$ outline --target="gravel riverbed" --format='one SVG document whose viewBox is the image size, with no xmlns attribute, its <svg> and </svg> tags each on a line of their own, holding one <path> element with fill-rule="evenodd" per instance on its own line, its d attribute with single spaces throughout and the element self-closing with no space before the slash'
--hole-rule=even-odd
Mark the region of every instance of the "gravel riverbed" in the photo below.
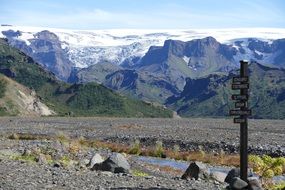
<svg viewBox="0 0 285 190">
<path fill-rule="evenodd" d="M 219 149 L 223 149 L 228 152 L 238 152 L 239 142 L 239 124 L 233 124 L 232 119 L 149 119 L 127 118 L 33 118 L 0 118 L 0 135 L 6 135 L 14 132 L 21 133 L 28 133 L 54 135 L 62 132 L 71 136 L 84 136 L 85 138 L 106 140 L 118 142 L 133 143 L 135 139 L 141 139 L 141 142 L 147 145 L 153 144 L 157 140 L 163 141 L 165 146 L 171 146 L 178 143 L 182 149 L 188 150 L 195 149 L 200 145 L 207 151 Z M 269 154 L 275 156 L 285 156 L 285 120 L 249 120 L 249 151 L 258 154 Z"/>
<path fill-rule="evenodd" d="M 131 157 L 130 155 L 128 159 L 133 169 L 141 170 L 148 173 L 148 176 L 138 176 L 131 174 L 115 174 L 97 171 L 92 171 L 87 168 L 81 168 L 77 166 L 69 168 L 55 167 L 49 164 L 30 163 L 18 160 L 9 159 L 9 154 L 22 154 L 25 149 L 32 149 L 40 147 L 49 146 L 54 143 L 46 140 L 41 141 L 37 140 L 25 141 L 8 140 L 7 137 L 14 133 L 38 134 L 50 136 L 55 136 L 61 134 L 65 134 L 71 137 L 78 137 L 82 136 L 86 138 L 93 139 L 124 143 L 128 144 L 133 143 L 135 139 L 139 139 L 143 145 L 152 145 L 155 141 L 159 140 L 163 142 L 164 146 L 171 147 L 176 144 L 180 145 L 182 150 L 194 150 L 201 146 L 207 151 L 217 151 L 222 148 L 227 152 L 237 152 L 239 143 L 239 125 L 233 124 L 231 119 L 148 119 L 126 118 L 25 118 L 5 117 L 0 119 L 0 189 L 223 189 L 226 185 L 222 183 L 218 183 L 214 181 L 197 181 L 193 180 L 187 181 L 179 179 L 180 174 L 168 172 L 163 172 L 159 169 L 144 165 Z M 249 125 L 249 141 L 250 151 L 254 153 L 261 154 L 265 153 L 276 156 L 285 155 L 285 121 L 271 120 L 250 120 Z M 90 149 L 85 151 L 77 158 L 80 160 L 89 159 L 95 151 L 106 156 L 111 153 L 106 150 L 94 150 Z"/>
</svg>

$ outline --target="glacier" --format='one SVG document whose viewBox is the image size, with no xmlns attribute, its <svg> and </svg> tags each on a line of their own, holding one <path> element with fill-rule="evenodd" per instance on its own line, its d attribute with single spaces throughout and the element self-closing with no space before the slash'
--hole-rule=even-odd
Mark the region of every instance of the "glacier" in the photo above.
<svg viewBox="0 0 285 190">
<path fill-rule="evenodd" d="M 18 40 L 24 41 L 28 46 L 31 40 L 35 38 L 35 34 L 44 30 L 47 30 L 57 35 L 60 41 L 62 49 L 64 49 L 67 53 L 70 61 L 72 61 L 77 68 L 85 68 L 100 62 L 107 61 L 119 65 L 128 58 L 135 57 L 142 57 L 148 50 L 150 46 L 162 46 L 165 40 L 171 39 L 174 40 L 189 41 L 194 39 L 198 39 L 210 36 L 214 37 L 220 42 L 238 48 L 235 44 L 236 41 L 241 41 L 241 46 L 245 49 L 247 58 L 252 56 L 253 52 L 247 48 L 248 38 L 254 38 L 271 43 L 271 41 L 276 39 L 285 38 L 285 29 L 275 28 L 239 28 L 217 29 L 179 29 L 159 30 L 137 29 L 119 29 L 97 30 L 74 30 L 53 28 L 18 26 L 0 26 L 0 37 L 5 37 L 2 33 L 2 31 L 12 30 L 21 32 L 20 36 L 14 37 Z M 235 57 L 236 60 L 243 58 L 243 60 L 245 55 L 239 53 Z M 263 56 L 266 60 L 266 55 Z"/>
</svg>

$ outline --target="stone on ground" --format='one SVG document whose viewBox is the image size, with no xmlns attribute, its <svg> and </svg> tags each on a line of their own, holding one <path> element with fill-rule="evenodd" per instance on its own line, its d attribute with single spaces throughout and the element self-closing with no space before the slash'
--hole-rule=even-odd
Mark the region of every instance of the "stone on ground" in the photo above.
<svg viewBox="0 0 285 190">
<path fill-rule="evenodd" d="M 39 155 L 36 160 L 39 164 L 47 164 L 48 163 L 46 158 L 44 154 L 39 154 Z"/>
<path fill-rule="evenodd" d="M 130 166 L 127 160 L 122 154 L 118 153 L 115 153 L 113 154 L 103 162 L 102 163 L 98 163 L 93 166 L 91 170 L 95 170 L 108 171 L 115 173 L 129 173 L 130 169 Z"/>
<path fill-rule="evenodd" d="M 222 183 L 225 182 L 225 179 L 227 175 L 225 173 L 221 172 L 220 172 L 214 171 L 216 172 L 213 172 L 210 174 L 213 179 L 217 181 Z"/>
<path fill-rule="evenodd" d="M 257 177 L 249 177 L 248 180 L 249 182 L 248 183 L 252 190 L 263 190 L 263 189 L 259 180 Z"/>
<path fill-rule="evenodd" d="M 234 177 L 231 184 L 230 183 L 230 188 L 234 190 L 240 190 L 245 189 L 248 185 L 249 184 L 238 177 Z"/>
<path fill-rule="evenodd" d="M 232 183 L 234 178 L 237 177 L 241 176 L 240 175 L 240 169 L 236 168 L 235 168 L 231 170 L 230 170 L 227 175 L 224 182 L 229 183 L 227 184 L 231 184 Z"/>
<path fill-rule="evenodd" d="M 184 179 L 193 179 L 198 180 L 199 178 L 201 179 L 205 179 L 209 178 L 209 174 L 208 169 L 205 164 L 204 164 L 200 162 L 191 162 L 189 166 L 185 172 L 182 176 L 181 178 Z"/>
<path fill-rule="evenodd" d="M 96 154 L 92 156 L 92 157 L 87 165 L 87 167 L 94 168 L 92 167 L 96 164 L 102 163 L 104 160 L 100 154 L 96 153 Z"/>
</svg>

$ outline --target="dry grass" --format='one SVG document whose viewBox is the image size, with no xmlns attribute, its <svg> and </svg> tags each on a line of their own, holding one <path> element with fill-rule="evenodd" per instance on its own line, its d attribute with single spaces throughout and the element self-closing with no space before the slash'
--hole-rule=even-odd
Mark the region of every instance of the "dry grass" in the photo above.
<svg viewBox="0 0 285 190">
<path fill-rule="evenodd" d="M 158 169 L 163 172 L 166 173 L 170 173 L 176 176 L 180 176 L 182 175 L 184 171 L 177 169 L 174 168 L 169 166 L 161 166 L 150 164 L 145 164 L 145 168 L 146 167 L 151 170 L 153 171 Z"/>
<path fill-rule="evenodd" d="M 87 147 L 100 148 L 104 148 L 109 149 L 114 152 L 124 153 L 131 154 L 135 154 L 143 156 L 163 157 L 172 158 L 177 160 L 194 161 L 200 161 L 211 164 L 220 165 L 235 166 L 239 166 L 239 155 L 226 154 L 223 152 L 218 153 L 220 154 L 207 153 L 202 150 L 196 151 L 180 151 L 176 145 L 173 149 L 164 149 L 162 143 L 158 141 L 155 146 L 151 147 L 143 147 L 136 141 L 134 145 L 121 144 L 103 141 L 87 139 L 83 137 L 77 138 L 71 138 L 65 134 L 61 133 L 52 138 L 44 135 L 32 134 L 13 134 L 8 137 L 9 139 L 22 140 L 57 140 L 67 145 L 69 152 L 73 154 L 77 154 L 81 150 Z M 136 150 L 134 152 L 134 146 Z"/>
<path fill-rule="evenodd" d="M 49 140 L 52 138 L 50 138 L 46 135 L 40 134 L 36 134 L 20 133 L 14 133 L 10 135 L 9 134 L 8 139 L 15 140 Z"/>
<path fill-rule="evenodd" d="M 175 176 L 179 176 L 182 175 L 184 171 L 177 169 L 172 168 L 174 167 L 167 166 L 166 166 L 159 167 L 160 170 L 166 173 L 171 173 L 177 175 Z"/>
</svg>

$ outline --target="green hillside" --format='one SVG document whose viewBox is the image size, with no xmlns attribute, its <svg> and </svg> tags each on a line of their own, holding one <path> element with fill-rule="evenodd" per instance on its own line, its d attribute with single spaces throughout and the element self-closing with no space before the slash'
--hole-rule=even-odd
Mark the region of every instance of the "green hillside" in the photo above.
<svg viewBox="0 0 285 190">
<path fill-rule="evenodd" d="M 133 100 L 120 95 L 102 86 L 95 83 L 79 84 L 71 85 L 57 80 L 53 74 L 48 72 L 23 53 L 16 49 L 9 46 L 6 40 L 0 38 L 0 72 L 27 87 L 35 90 L 37 94 L 45 104 L 59 115 L 88 116 L 111 116 L 134 117 L 171 117 L 173 112 L 161 107 L 157 107 L 137 100 Z M 0 97 L 3 90 L 4 92 L 4 85 L 0 83 Z"/>
<path fill-rule="evenodd" d="M 234 109 L 234 105 L 231 99 L 231 94 L 237 94 L 240 92 L 231 90 L 231 81 L 233 74 L 228 75 L 230 76 L 215 75 L 211 75 L 207 77 L 196 79 L 188 79 L 183 91 L 178 97 L 172 97 L 167 100 L 167 106 L 172 109 L 177 111 L 181 116 L 188 117 L 225 117 L 229 115 L 229 110 Z M 249 106 L 252 110 L 252 118 L 283 119 L 285 119 L 285 70 L 281 69 L 266 67 L 257 63 L 253 63 L 249 65 L 250 75 L 250 87 L 249 94 L 250 92 Z"/>
<path fill-rule="evenodd" d="M 6 86 L 5 81 L 1 80 L 0 81 L 0 97 L 1 99 L 4 95 L 6 88 Z"/>
</svg>

